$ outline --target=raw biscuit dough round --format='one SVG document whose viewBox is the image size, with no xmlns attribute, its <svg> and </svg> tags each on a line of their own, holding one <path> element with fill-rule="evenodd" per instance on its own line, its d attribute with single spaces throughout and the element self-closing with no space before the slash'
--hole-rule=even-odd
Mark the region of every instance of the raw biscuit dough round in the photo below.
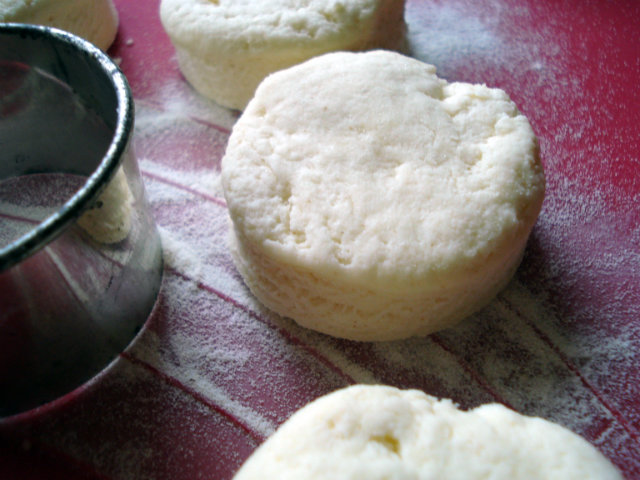
<svg viewBox="0 0 640 480">
<path fill-rule="evenodd" d="M 44 25 L 58 28 L 69 32 L 88 40 L 99 48 L 106 51 L 115 39 L 118 27 L 118 14 L 112 0 L 0 0 L 0 22 L 11 22 Z"/>
<path fill-rule="evenodd" d="M 487 404 L 466 412 L 460 410 L 449 400 L 440 400 L 416 390 L 400 390 L 392 387 L 358 385 L 339 390 L 316 400 L 298 411 L 286 422 L 248 459 L 235 476 L 234 480 L 274 479 L 285 480 L 312 480 L 454 479 L 477 480 L 490 478 L 494 480 L 621 480 L 622 476 L 604 456 L 584 439 L 561 426 L 540 418 L 523 416 L 499 404 Z"/>
<path fill-rule="evenodd" d="M 503 90 L 462 83 L 449 83 L 436 77 L 435 67 L 393 52 L 375 51 L 364 53 L 331 53 L 267 77 L 234 127 L 222 163 L 222 183 L 232 222 L 231 248 L 238 270 L 257 298 L 266 306 L 310 329 L 353 340 L 388 340 L 423 335 L 451 326 L 486 304 L 510 280 L 520 261 L 530 232 L 540 211 L 545 185 L 536 139 L 529 123 Z"/>
<path fill-rule="evenodd" d="M 105 188 L 94 205 L 84 212 L 78 220 L 78 225 L 96 241 L 105 244 L 112 244 L 120 242 L 127 238 L 132 230 L 134 207 L 134 198 L 128 184 L 126 174 L 121 166 Z"/>
<path fill-rule="evenodd" d="M 226 107 L 243 109 L 252 96 L 260 81 L 272 72 L 294 65 L 317 55 L 338 50 L 364 50 L 374 48 L 399 49 L 404 46 L 406 26 L 404 20 L 404 0 L 270 0 L 266 1 L 244 0 L 161 0 L 160 11 L 162 23 L 175 48 L 180 68 L 186 79 L 203 95 Z"/>
</svg>

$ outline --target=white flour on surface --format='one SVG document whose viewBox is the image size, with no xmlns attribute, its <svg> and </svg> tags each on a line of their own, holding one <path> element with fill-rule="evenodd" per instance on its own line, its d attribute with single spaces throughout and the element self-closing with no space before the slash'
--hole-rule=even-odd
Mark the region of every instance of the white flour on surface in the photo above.
<svg viewBox="0 0 640 480">
<path fill-rule="evenodd" d="M 250 406 L 244 405 L 227 395 L 225 389 L 214 383 L 209 375 L 215 372 L 228 372 L 247 359 L 242 357 L 249 354 L 236 348 L 231 357 L 224 351 L 224 347 L 218 338 L 214 349 L 211 344 L 212 340 L 201 336 L 194 338 L 188 335 L 179 333 L 173 333 L 169 350 L 162 345 L 156 334 L 148 333 L 132 352 L 138 358 L 147 362 L 165 373 L 178 379 L 191 389 L 202 395 L 212 403 L 220 406 L 235 417 L 239 419 L 259 435 L 266 437 L 275 430 L 275 424 Z"/>
<path fill-rule="evenodd" d="M 225 108 L 206 98 L 197 94 L 193 88 L 180 78 L 180 81 L 176 80 L 165 82 L 161 89 L 150 98 L 146 100 L 155 103 L 165 112 L 174 116 L 187 116 L 207 122 L 220 128 L 230 130 L 238 117 L 239 113 Z"/>
<path fill-rule="evenodd" d="M 161 310 L 131 349 L 131 356 L 160 371 L 240 420 L 257 436 L 267 436 L 294 411 L 316 397 L 350 383 L 387 383 L 448 397 L 466 407 L 499 400 L 521 412 L 554 420 L 585 436 L 611 458 L 640 467 L 637 457 L 639 414 L 634 408 L 640 395 L 640 384 L 635 373 L 640 349 L 639 312 L 640 235 L 638 197 L 623 198 L 615 185 L 591 180 L 598 160 L 607 160 L 606 138 L 579 149 L 574 145 L 592 141 L 598 118 L 593 99 L 579 105 L 565 102 L 566 92 L 581 87 L 584 79 L 562 76 L 568 59 L 561 38 L 554 38 L 552 24 L 508 36 L 503 30 L 503 14 L 527 16 L 527 10 L 507 12 L 494 5 L 479 13 L 471 4 L 409 1 L 406 12 L 414 56 L 433 63 L 447 80 L 482 82 L 505 89 L 530 119 L 539 138 L 548 179 L 548 195 L 521 268 L 512 283 L 488 307 L 454 328 L 423 339 L 371 344 L 342 341 L 302 329 L 289 320 L 277 317 L 256 302 L 237 274 L 227 248 L 228 217 L 219 180 L 219 166 L 229 132 L 237 115 L 197 96 L 186 84 L 169 81 L 149 98 L 137 102 L 135 146 L 146 187 L 164 244 L 166 268 Z M 587 155 L 588 147 L 598 153 L 594 159 Z M 122 460 L 132 465 L 136 455 Z M 603 292 L 603 298 L 594 298 L 594 292 Z"/>
<path fill-rule="evenodd" d="M 201 264 L 196 254 L 191 248 L 188 243 L 178 238 L 178 234 L 170 231 L 163 227 L 159 227 L 159 231 L 161 238 L 165 269 L 170 269 L 182 272 L 188 272 L 193 281 L 197 283 L 203 280 Z"/>
<path fill-rule="evenodd" d="M 448 64 L 481 60 L 485 62 L 496 63 L 502 61 L 495 56 L 495 52 L 503 48 L 503 42 L 494 31 L 500 15 L 478 17 L 477 13 L 452 4 L 440 4 L 436 2 L 422 2 L 418 5 L 413 2 L 408 2 L 406 9 L 406 16 L 409 27 L 408 35 L 411 55 L 426 62 L 439 66 L 439 76 L 447 77 L 446 68 Z"/>
<path fill-rule="evenodd" d="M 56 417 L 45 425 L 43 433 L 47 443 L 56 445 L 56 450 L 80 459 L 91 458 L 90 473 L 99 472 L 98 477 L 128 480 L 149 480 L 163 478 L 177 478 L 177 473 L 192 472 L 191 478 L 200 478 L 199 468 L 190 446 L 197 445 L 200 452 L 204 449 L 214 455 L 221 455 L 231 466 L 230 470 L 237 468 L 249 453 L 248 448 L 256 448 L 258 440 L 248 439 L 248 446 L 221 442 L 219 437 L 211 432 L 223 432 L 227 436 L 230 428 L 223 415 L 217 414 L 208 406 L 196 401 L 186 392 L 176 389 L 145 367 L 120 358 L 114 362 L 104 376 L 99 379 L 100 389 L 87 393 L 84 404 L 90 411 L 78 410 L 71 406 L 71 411 Z M 242 431 L 238 425 L 231 425 L 231 431 Z M 95 428 L 100 428 L 103 434 L 95 436 Z M 87 476 L 94 478 L 95 474 Z"/>
</svg>

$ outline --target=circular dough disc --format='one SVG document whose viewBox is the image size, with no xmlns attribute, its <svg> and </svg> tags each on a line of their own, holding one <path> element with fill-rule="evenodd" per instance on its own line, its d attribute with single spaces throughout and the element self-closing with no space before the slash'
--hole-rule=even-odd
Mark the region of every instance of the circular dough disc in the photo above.
<svg viewBox="0 0 640 480">
<path fill-rule="evenodd" d="M 234 127 L 222 165 L 222 181 L 233 226 L 232 249 L 239 270 L 248 286 L 265 305 L 309 328 L 340 337 L 362 340 L 386 340 L 426 334 L 452 325 L 487 303 L 508 282 L 520 261 L 529 234 L 539 212 L 544 194 L 544 177 L 535 136 L 528 121 L 502 90 L 462 83 L 448 83 L 436 76 L 434 67 L 396 53 L 377 51 L 365 53 L 332 53 L 269 76 Z"/>
</svg>

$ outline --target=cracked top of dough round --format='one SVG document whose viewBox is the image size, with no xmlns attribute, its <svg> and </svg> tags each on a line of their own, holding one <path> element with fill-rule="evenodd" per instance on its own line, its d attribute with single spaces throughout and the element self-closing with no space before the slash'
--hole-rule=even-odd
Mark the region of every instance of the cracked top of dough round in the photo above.
<svg viewBox="0 0 640 480">
<path fill-rule="evenodd" d="M 233 480 L 248 480 L 265 478 L 330 480 L 383 479 L 476 479 L 511 480 L 556 479 L 561 480 L 612 479 L 621 480 L 621 476 L 602 454 L 581 437 L 562 427 L 539 418 L 523 416 L 498 404 L 488 404 L 467 412 L 458 410 L 450 400 L 439 400 L 416 390 L 400 390 L 392 387 L 358 385 L 339 390 L 315 401 L 298 411 L 250 457 Z"/>
<path fill-rule="evenodd" d="M 233 129 L 222 165 L 222 180 L 235 232 L 264 255 L 339 283 L 344 279 L 368 288 L 410 292 L 480 270 L 489 257 L 502 254 L 527 235 L 538 214 L 544 193 L 544 178 L 537 151 L 537 141 L 529 123 L 502 90 L 463 83 L 449 83 L 437 77 L 433 66 L 392 52 L 378 51 L 363 53 L 331 53 L 266 77 Z"/>
<path fill-rule="evenodd" d="M 267 2 L 252 0 L 162 0 L 160 12 L 164 26 L 171 35 L 173 41 L 197 55 L 207 56 L 212 51 L 234 54 L 278 49 L 288 46 L 299 48 L 309 44 L 322 44 L 326 52 L 333 41 L 338 47 L 349 43 L 349 37 L 355 42 L 361 42 L 364 33 L 371 29 L 380 0 L 271 0 Z M 215 35 L 215 42 L 211 41 L 211 35 Z"/>
</svg>

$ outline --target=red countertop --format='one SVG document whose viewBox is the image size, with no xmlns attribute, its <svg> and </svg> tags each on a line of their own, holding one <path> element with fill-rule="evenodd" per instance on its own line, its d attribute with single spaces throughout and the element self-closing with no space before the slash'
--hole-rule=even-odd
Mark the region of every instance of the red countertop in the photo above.
<svg viewBox="0 0 640 480">
<path fill-rule="evenodd" d="M 573 0 L 542 2 L 531 0 L 408 0 L 406 13 L 412 55 L 437 66 L 439 74 L 448 80 L 483 83 L 505 89 L 530 120 L 539 138 L 548 185 L 547 196 L 521 267 L 510 285 L 485 309 L 452 329 L 423 338 L 389 343 L 361 343 L 338 340 L 308 331 L 261 308 L 243 285 L 226 250 L 226 208 L 219 181 L 220 160 L 237 114 L 199 97 L 181 78 L 171 45 L 159 22 L 157 0 L 117 1 L 121 25 L 111 53 L 130 81 L 136 102 L 136 150 L 147 191 L 163 239 L 166 260 L 163 284 L 156 308 L 134 343 L 95 379 L 65 397 L 28 413 L 0 420 L 0 478 L 46 479 L 230 479 L 249 454 L 297 409 L 321 395 L 353 383 L 383 383 L 451 398 L 465 408 L 496 400 L 520 412 L 556 421 L 584 436 L 616 464 L 627 478 L 640 478 L 640 88 L 640 3 L 631 0 L 614 2 Z"/>
</svg>

